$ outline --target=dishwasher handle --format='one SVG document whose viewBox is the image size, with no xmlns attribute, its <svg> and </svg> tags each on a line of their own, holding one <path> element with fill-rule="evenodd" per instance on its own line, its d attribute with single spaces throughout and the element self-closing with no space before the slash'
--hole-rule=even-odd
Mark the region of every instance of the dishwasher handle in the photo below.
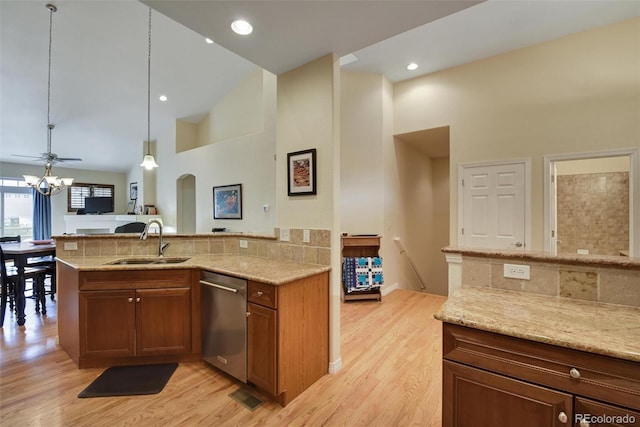
<svg viewBox="0 0 640 427">
<path fill-rule="evenodd" d="M 210 286 L 219 289 L 229 292 L 236 293 L 238 293 L 239 289 L 231 288 L 226 286 L 211 282 L 203 280 L 199 280 L 200 284 Z"/>
</svg>

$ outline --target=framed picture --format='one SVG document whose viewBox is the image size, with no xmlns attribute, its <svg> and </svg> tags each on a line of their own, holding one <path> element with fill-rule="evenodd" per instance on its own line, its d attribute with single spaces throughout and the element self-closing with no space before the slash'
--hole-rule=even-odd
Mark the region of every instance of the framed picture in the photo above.
<svg viewBox="0 0 640 427">
<path fill-rule="evenodd" d="M 232 185 L 213 187 L 213 197 L 214 219 L 242 219 L 242 184 Z"/>
<path fill-rule="evenodd" d="M 138 196 L 138 184 L 137 182 L 133 182 L 131 183 L 130 184 L 130 200 L 137 200 Z"/>
<path fill-rule="evenodd" d="M 287 155 L 288 187 L 288 195 L 291 196 L 316 194 L 316 148 L 307 150 L 289 153 Z"/>
</svg>

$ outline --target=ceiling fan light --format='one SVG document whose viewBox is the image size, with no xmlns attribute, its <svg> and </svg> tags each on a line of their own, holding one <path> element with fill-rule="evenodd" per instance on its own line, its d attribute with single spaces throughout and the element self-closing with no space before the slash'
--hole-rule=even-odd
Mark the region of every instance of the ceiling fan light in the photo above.
<svg viewBox="0 0 640 427">
<path fill-rule="evenodd" d="M 69 186 L 73 183 L 74 179 L 75 178 L 61 178 L 60 180 L 65 186 Z"/>
<path fill-rule="evenodd" d="M 153 156 L 154 155 L 147 154 L 146 156 L 145 154 L 143 161 L 140 165 L 141 166 L 148 170 L 151 170 L 158 167 Z"/>
<path fill-rule="evenodd" d="M 27 185 L 33 186 L 34 185 L 38 182 L 39 179 L 40 178 L 32 175 L 23 175 L 23 177 Z"/>
<path fill-rule="evenodd" d="M 57 177 L 58 176 L 45 175 L 44 178 L 49 185 L 59 185 L 59 181 Z"/>
</svg>

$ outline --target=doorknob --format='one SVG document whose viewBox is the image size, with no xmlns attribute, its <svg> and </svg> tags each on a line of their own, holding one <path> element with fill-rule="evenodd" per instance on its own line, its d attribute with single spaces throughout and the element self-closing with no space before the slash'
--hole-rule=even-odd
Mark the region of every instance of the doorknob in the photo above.
<svg viewBox="0 0 640 427">
<path fill-rule="evenodd" d="M 520 242 L 516 242 L 515 245 L 517 247 L 522 247 L 523 245 L 524 244 Z"/>
</svg>

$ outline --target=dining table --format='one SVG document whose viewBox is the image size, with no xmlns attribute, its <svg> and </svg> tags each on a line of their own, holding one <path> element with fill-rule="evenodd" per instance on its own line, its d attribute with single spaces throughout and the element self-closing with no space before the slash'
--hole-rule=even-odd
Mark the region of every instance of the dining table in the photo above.
<svg viewBox="0 0 640 427">
<path fill-rule="evenodd" d="M 18 325 L 22 326 L 25 322 L 25 305 L 26 301 L 25 292 L 25 268 L 28 268 L 29 259 L 50 256 L 55 257 L 56 251 L 56 246 L 54 241 L 50 240 L 28 240 L 19 242 L 8 242 L 0 243 L 5 256 L 5 260 L 12 260 L 17 271 L 17 279 L 15 293 L 16 315 Z"/>
</svg>

